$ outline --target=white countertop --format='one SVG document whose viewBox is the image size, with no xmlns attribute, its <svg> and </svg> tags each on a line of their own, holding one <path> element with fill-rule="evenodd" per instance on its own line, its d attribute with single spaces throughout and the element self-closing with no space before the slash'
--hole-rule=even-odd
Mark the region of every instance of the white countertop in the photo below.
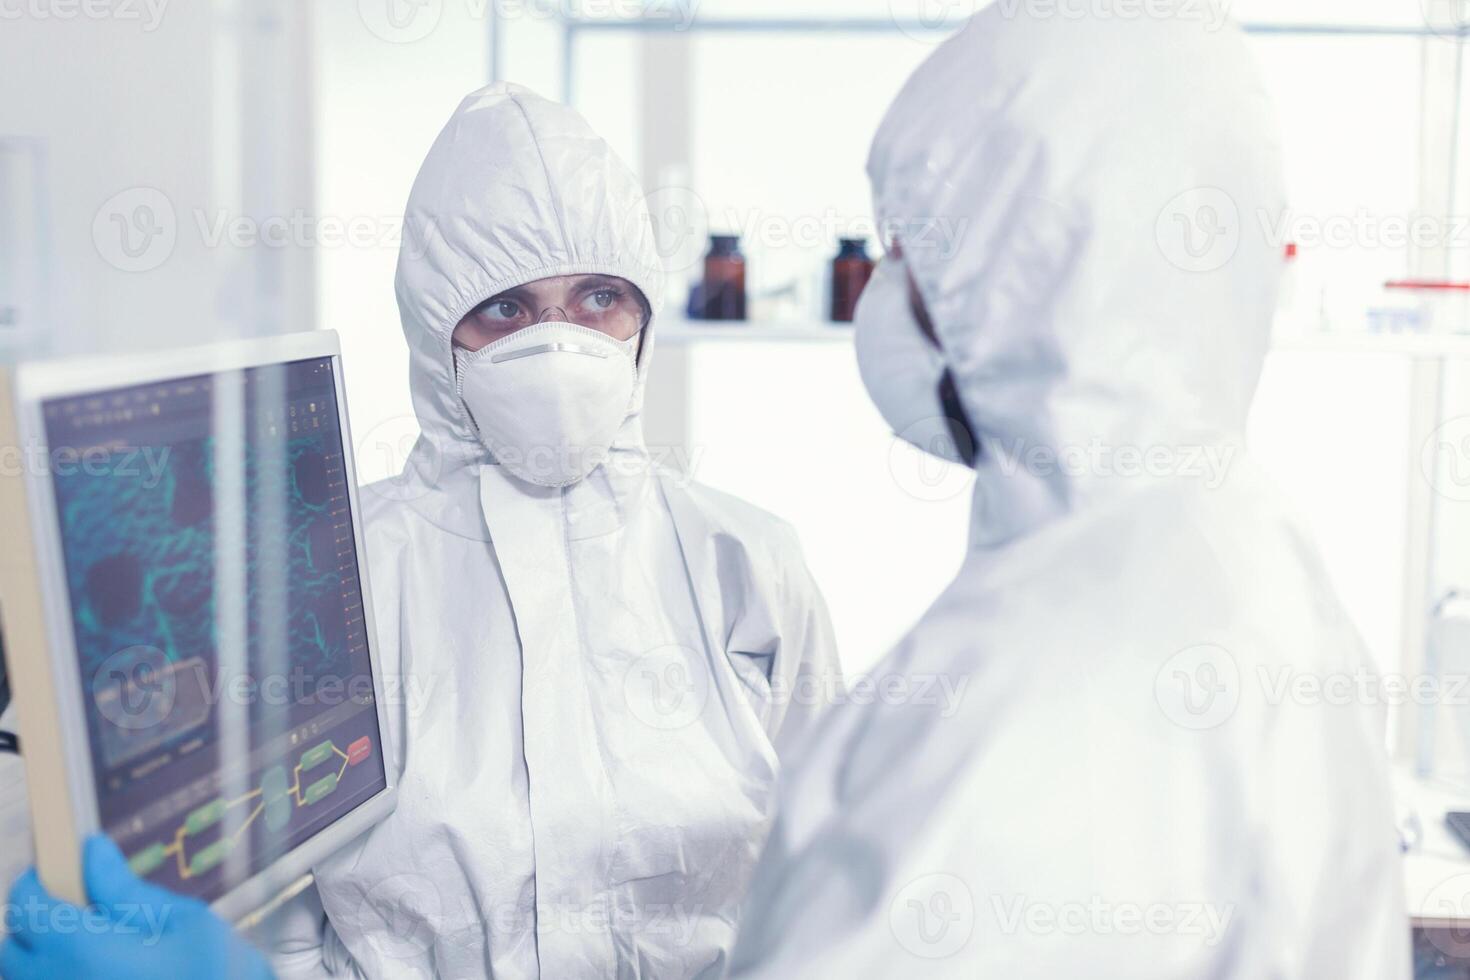
<svg viewBox="0 0 1470 980">
<path fill-rule="evenodd" d="M 1443 781 L 1425 781 L 1417 779 L 1405 769 L 1394 776 L 1400 817 L 1411 812 L 1416 815 L 1420 833 L 1419 842 L 1403 857 L 1408 916 L 1415 927 L 1461 927 L 1470 922 L 1470 850 L 1451 833 L 1444 823 L 1445 813 L 1454 810 L 1470 811 L 1470 783 L 1459 785 Z"/>
</svg>

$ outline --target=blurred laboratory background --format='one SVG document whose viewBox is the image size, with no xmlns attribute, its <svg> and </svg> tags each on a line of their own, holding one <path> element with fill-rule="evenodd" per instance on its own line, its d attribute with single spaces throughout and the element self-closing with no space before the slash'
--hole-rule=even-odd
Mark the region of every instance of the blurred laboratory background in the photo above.
<svg viewBox="0 0 1470 980">
<path fill-rule="evenodd" d="M 3 0 L 0 16 L 0 335 L 6 356 L 171 346 L 235 336 L 330 327 L 341 334 L 362 480 L 395 473 L 416 435 L 392 282 L 403 206 L 424 151 L 462 96 L 494 79 L 518 81 L 580 109 L 643 179 L 670 274 L 649 410 L 649 441 L 700 480 L 745 497 L 793 522 L 829 601 L 849 671 L 868 669 L 952 576 L 962 555 L 969 504 L 967 478 L 896 444 L 861 389 L 838 294 L 861 284 L 861 254 L 880 255 L 863 168 L 870 135 L 906 76 L 980 2 L 905 0 Z M 1289 280 L 1253 422 L 1254 447 L 1318 536 L 1332 575 L 1384 673 L 1470 669 L 1470 531 L 1470 319 L 1470 134 L 1465 130 L 1467 6 L 1452 0 L 1236 0 L 1231 13 L 1248 31 L 1279 107 L 1292 204 L 1275 228 Z M 1470 770 L 1470 710 L 1420 709 L 1397 705 L 1389 739 L 1399 758 Z M 722 291 L 744 279 L 738 306 Z"/>
</svg>

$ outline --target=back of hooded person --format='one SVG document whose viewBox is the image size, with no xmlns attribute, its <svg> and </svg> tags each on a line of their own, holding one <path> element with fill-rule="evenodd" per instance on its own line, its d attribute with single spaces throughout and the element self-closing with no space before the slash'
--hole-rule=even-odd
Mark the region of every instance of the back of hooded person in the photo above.
<svg viewBox="0 0 1470 980">
<path fill-rule="evenodd" d="M 788 695 L 837 671 L 830 623 L 789 527 L 743 503 L 656 469 L 641 434 L 642 391 L 653 351 L 663 278 L 641 189 L 632 174 L 574 111 L 503 83 L 468 95 L 432 146 L 411 192 L 396 282 L 421 436 L 401 476 L 363 490 L 370 569 L 399 782 L 398 810 L 383 824 L 315 869 L 316 887 L 281 916 L 274 965 L 281 977 L 315 975 L 486 977 L 717 977 L 727 972 L 741 902 L 772 820 L 776 779 L 785 755 L 802 741 L 820 706 Z M 592 274 L 622 278 L 642 292 L 650 314 L 639 341 L 620 344 L 566 323 L 541 323 L 471 355 L 450 341 L 458 321 L 490 297 L 534 280 Z M 534 380 L 574 379 L 584 366 L 634 379 L 596 389 L 619 397 L 602 460 L 584 477 L 552 453 L 539 475 L 525 457 L 499 459 L 486 445 L 547 450 L 555 409 L 597 428 L 569 389 L 548 400 Z M 497 404 L 514 386 L 528 404 Z M 474 383 L 474 412 L 459 393 Z"/>
<path fill-rule="evenodd" d="M 811 750 L 784 778 L 780 815 L 743 924 L 735 971 L 741 977 L 1391 978 L 1408 976 L 1408 937 L 1381 715 L 1372 704 L 1292 697 L 1293 679 L 1359 678 L 1370 662 L 1311 544 L 1244 449 L 1243 431 L 1268 342 L 1282 254 L 1263 231 L 1285 205 L 1274 118 L 1243 38 L 1203 4 L 1135 6 L 1133 17 L 996 3 L 935 51 L 896 98 L 875 138 L 869 164 L 878 218 L 901 242 L 902 260 L 885 259 L 857 310 L 859 359 L 870 393 L 899 433 L 959 457 L 966 422 L 978 445 L 969 553 L 959 574 L 877 672 L 943 680 L 959 701 L 840 706 L 823 719 Z M 936 425 L 948 387 L 957 424 Z M 925 310 L 938 345 L 920 332 Z"/>
</svg>

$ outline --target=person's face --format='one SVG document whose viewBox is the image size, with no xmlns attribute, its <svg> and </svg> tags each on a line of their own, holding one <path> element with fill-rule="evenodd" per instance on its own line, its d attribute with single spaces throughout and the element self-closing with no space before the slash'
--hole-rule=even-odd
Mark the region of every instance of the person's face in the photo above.
<svg viewBox="0 0 1470 980">
<path fill-rule="evenodd" d="M 604 275 L 572 275 L 544 278 L 496 294 L 469 312 L 455 327 L 452 337 L 455 346 L 474 351 L 536 323 L 551 321 L 571 322 L 600 331 L 617 340 L 628 340 L 642 329 L 646 315 L 646 306 L 640 291 L 625 279 Z"/>
</svg>

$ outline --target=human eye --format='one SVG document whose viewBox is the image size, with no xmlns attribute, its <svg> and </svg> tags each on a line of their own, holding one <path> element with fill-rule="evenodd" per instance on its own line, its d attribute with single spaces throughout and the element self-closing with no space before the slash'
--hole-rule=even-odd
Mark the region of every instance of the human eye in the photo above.
<svg viewBox="0 0 1470 980">
<path fill-rule="evenodd" d="M 597 312 L 603 312 L 613 309 L 620 302 L 624 295 L 621 290 L 611 286 L 599 286 L 588 293 L 584 301 L 584 305 L 587 309 Z"/>
<path fill-rule="evenodd" d="M 514 320 L 520 316 L 521 308 L 519 302 L 513 299 L 500 297 L 495 297 L 485 302 L 479 310 L 483 318 L 490 321 L 505 321 Z"/>
</svg>

